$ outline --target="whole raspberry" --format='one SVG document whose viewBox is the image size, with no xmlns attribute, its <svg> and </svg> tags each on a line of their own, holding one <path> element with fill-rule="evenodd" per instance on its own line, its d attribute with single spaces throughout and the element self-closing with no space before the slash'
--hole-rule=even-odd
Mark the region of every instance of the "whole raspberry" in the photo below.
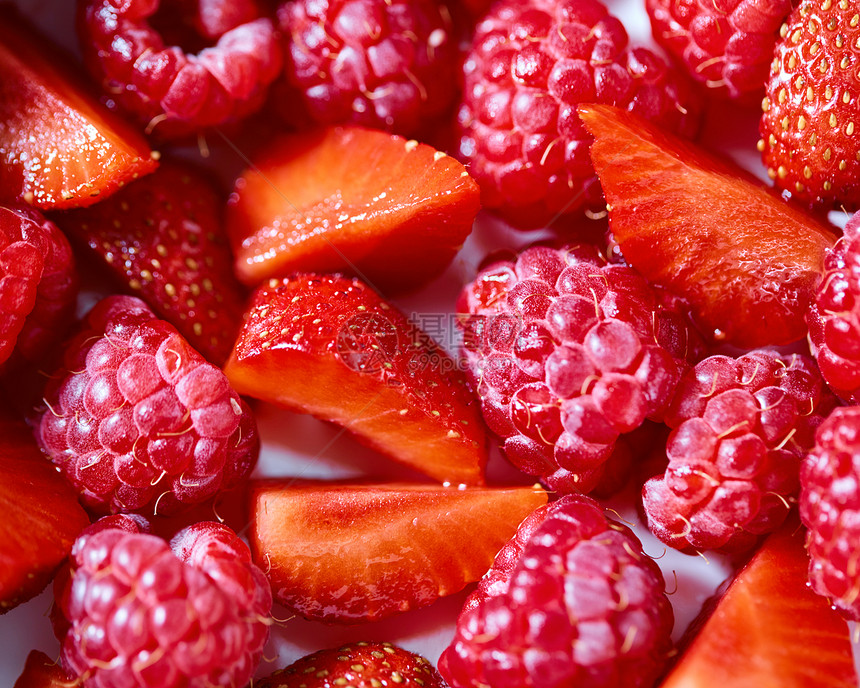
<svg viewBox="0 0 860 688">
<path fill-rule="evenodd" d="M 474 376 L 487 426 L 504 440 L 503 449 L 509 460 L 526 473 L 540 477 L 554 492 L 588 492 L 596 486 L 619 435 L 636 429 L 646 418 L 660 420 L 672 397 L 677 382 L 697 341 L 679 312 L 663 306 L 661 297 L 631 267 L 606 264 L 594 248 L 578 247 L 559 249 L 539 246 L 526 249 L 517 258 L 489 263 L 462 292 L 458 309 L 463 315 L 465 357 Z"/>
<path fill-rule="evenodd" d="M 671 648 L 672 610 L 665 593 L 663 576 L 654 561 L 643 553 L 640 542 L 628 528 L 605 517 L 602 508 L 588 497 L 570 495 L 541 508 L 524 522 L 514 539 L 500 551 L 490 572 L 466 603 L 458 619 L 455 638 L 439 659 L 439 672 L 455 688 L 532 688 L 633 688 L 651 686 L 662 668 Z"/>
<path fill-rule="evenodd" d="M 625 28 L 596 0 L 500 0 L 477 26 L 472 48 L 466 60 L 464 94 L 458 117 L 462 132 L 458 151 L 482 190 L 482 203 L 520 228 L 544 226 L 558 217 L 596 208 L 603 209 L 605 203 L 588 154 L 591 141 L 575 110 L 578 103 L 598 102 L 615 105 L 637 113 L 683 135 L 693 135 L 698 125 L 698 107 L 684 78 L 646 48 L 629 48 Z"/>
<path fill-rule="evenodd" d="M 89 312 L 85 327 L 66 349 L 63 365 L 50 381 L 38 421 L 37 438 L 43 450 L 79 490 L 85 505 L 96 512 L 152 511 L 165 515 L 203 500 L 242 481 L 253 468 L 260 446 L 254 417 L 219 369 L 205 361 L 168 322 L 157 319 L 143 302 L 133 297 L 108 297 Z"/>
<path fill-rule="evenodd" d="M 740 99 L 763 91 L 768 76 L 779 29 L 791 10 L 791 0 L 645 0 L 655 40 L 685 67 L 691 77 L 712 91 L 733 99 Z"/>
<path fill-rule="evenodd" d="M 843 236 L 832 249 L 827 252 L 824 265 L 824 273 L 806 319 L 809 327 L 809 337 L 822 375 L 834 392 L 850 403 L 860 403 L 860 214 L 855 214 L 846 225 Z"/>
<path fill-rule="evenodd" d="M 684 551 L 700 550 L 741 551 L 754 545 L 760 535 L 775 530 L 784 520 L 799 489 L 799 469 L 802 458 L 813 445 L 815 429 L 834 406 L 835 398 L 830 394 L 810 357 L 782 354 L 762 348 L 735 359 L 720 355 L 705 358 L 684 376 L 664 420 L 673 430 L 665 447 L 669 463 L 664 474 L 649 480 L 643 488 L 644 508 L 651 531 L 666 544 Z"/>
<path fill-rule="evenodd" d="M 808 529 L 807 546 L 810 557 L 809 579 L 814 591 L 830 599 L 832 604 L 849 620 L 860 621 L 860 573 L 857 563 L 860 558 L 860 407 L 839 407 L 818 428 L 815 445 L 802 464 L 800 478 L 801 485 L 799 502 L 801 519 Z"/>
<path fill-rule="evenodd" d="M 184 528 L 169 543 L 147 532 L 148 524 L 141 516 L 107 516 L 83 532 L 74 545 L 69 562 L 55 580 L 54 628 L 61 645 L 60 661 L 66 670 L 82 679 L 83 687 L 114 688 L 212 688 L 244 688 L 255 672 L 268 636 L 272 601 L 270 588 L 263 572 L 252 562 L 248 548 L 227 526 L 206 521 Z"/>
<path fill-rule="evenodd" d="M 256 0 L 196 0 L 190 3 L 168 3 L 160 10 L 161 0 L 84 0 L 80 3 L 78 27 L 83 54 L 89 70 L 101 84 L 107 107 L 119 107 L 133 115 L 145 125 L 148 133 L 156 131 L 161 138 L 175 137 L 243 117 L 262 106 L 268 87 L 281 71 L 282 57 L 275 30 L 270 19 L 262 18 Z M 194 43 L 213 44 L 194 54 L 186 53 L 181 46 L 168 44 L 168 38 L 176 38 L 184 44 Z M 152 24 L 162 25 L 174 35 L 162 35 Z M 184 7 L 193 9 L 189 16 L 183 16 L 180 11 Z M 179 25 L 187 30 L 177 31 Z"/>
<path fill-rule="evenodd" d="M 295 124 L 308 119 L 321 124 L 354 123 L 407 135 L 418 133 L 422 127 L 448 111 L 454 103 L 458 53 L 450 15 L 442 3 L 431 0 L 294 0 L 281 6 L 278 15 L 281 31 L 288 40 L 281 109 L 284 116 Z M 297 100 L 304 106 L 297 109 Z"/>
</svg>

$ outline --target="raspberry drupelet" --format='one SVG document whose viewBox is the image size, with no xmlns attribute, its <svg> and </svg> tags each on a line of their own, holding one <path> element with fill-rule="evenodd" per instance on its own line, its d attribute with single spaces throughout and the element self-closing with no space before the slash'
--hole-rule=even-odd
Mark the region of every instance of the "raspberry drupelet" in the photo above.
<svg viewBox="0 0 860 688">
<path fill-rule="evenodd" d="M 439 659 L 439 671 L 453 688 L 568 688 L 643 688 L 651 686 L 663 667 L 670 651 L 673 613 L 666 594 L 663 577 L 655 562 L 643 553 L 637 537 L 626 527 L 606 517 L 597 502 L 580 495 L 570 495 L 539 509 L 524 521 L 514 539 L 500 551 L 492 568 L 467 601 L 458 619 L 454 640 Z"/>
<path fill-rule="evenodd" d="M 83 503 L 95 513 L 149 511 L 166 516 L 239 484 L 251 472 L 259 452 L 259 439 L 253 414 L 218 368 L 208 362 L 187 343 L 170 323 L 157 319 L 149 308 L 138 298 L 117 296 L 104 299 L 89 312 L 84 328 L 67 346 L 61 368 L 49 381 L 36 432 L 41 448 L 80 492 Z"/>
<path fill-rule="evenodd" d="M 590 492 L 599 481 L 618 437 L 639 427 L 645 419 L 660 420 L 684 369 L 700 348 L 700 341 L 680 313 L 629 266 L 607 264 L 594 247 L 580 246 L 558 249 L 537 245 L 523 251 L 517 258 L 489 263 L 463 291 L 458 306 L 464 329 L 464 353 L 481 399 L 484 416 L 489 428 L 503 439 L 503 449 L 508 459 L 527 474 L 538 476 L 550 489 L 560 492 Z"/>
<path fill-rule="evenodd" d="M 830 393 L 809 356 L 783 354 L 762 348 L 736 358 L 719 355 L 706 358 L 689 371 L 681 381 L 664 421 L 672 428 L 665 451 L 670 462 L 664 474 L 650 479 L 643 488 L 643 503 L 650 530 L 666 544 L 683 551 L 719 550 L 727 553 L 751 548 L 762 534 L 773 531 L 784 521 L 798 493 L 800 462 L 813 445 L 815 430 L 835 404 L 835 397 Z"/>
</svg>

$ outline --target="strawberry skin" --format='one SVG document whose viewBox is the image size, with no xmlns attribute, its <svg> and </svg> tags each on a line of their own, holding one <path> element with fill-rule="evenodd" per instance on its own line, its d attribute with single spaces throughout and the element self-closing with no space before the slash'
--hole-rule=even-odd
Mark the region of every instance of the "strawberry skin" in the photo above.
<svg viewBox="0 0 860 688">
<path fill-rule="evenodd" d="M 223 370 L 237 392 L 342 425 L 374 449 L 441 482 L 482 484 L 486 453 L 486 433 L 477 399 L 456 362 L 399 311 L 356 278 L 333 275 L 299 274 L 284 280 L 274 280 L 256 291 L 235 347 Z"/>
<path fill-rule="evenodd" d="M 770 537 L 730 584 L 708 618 L 690 628 L 698 631 L 678 663 L 661 688 L 711 688 L 715 686 L 729 686 L 736 688 L 854 688 L 858 686 L 847 625 L 826 600 L 812 592 L 807 583 L 808 557 L 804 548 L 804 531 L 794 518 Z"/>
<path fill-rule="evenodd" d="M 67 555 L 78 533 L 89 524 L 89 519 L 77 500 L 77 494 L 39 450 L 28 427 L 3 405 L 0 409 L 0 511 L 3 515 L 0 525 L 0 614 L 40 593 Z"/>
<path fill-rule="evenodd" d="M 860 203 L 860 119 L 858 115 L 860 27 L 856 0 L 804 0 L 794 10 L 780 32 L 781 40 L 777 45 L 762 107 L 759 148 L 770 177 L 778 187 L 808 205 L 822 208 L 839 207 L 856 208 Z"/>
<path fill-rule="evenodd" d="M 213 363 L 222 365 L 233 346 L 244 309 L 244 292 L 232 273 L 232 260 L 222 226 L 221 199 L 208 177 L 193 167 L 175 162 L 165 162 L 156 172 L 123 189 L 111 198 L 93 207 L 64 213 L 57 220 L 67 232 L 98 255 L 129 291 L 145 300 L 161 318 L 171 322 L 190 343 Z"/>
<path fill-rule="evenodd" d="M 125 184 L 154 170 L 158 160 L 140 133 L 97 103 L 67 65 L 69 57 L 51 53 L 50 42 L 32 31 L 9 6 L 0 10 L 0 197 L 6 200 L 20 199 L 44 209 L 56 209 L 87 206 L 114 192 Z"/>
<path fill-rule="evenodd" d="M 67 676 L 59 665 L 42 652 L 34 650 L 28 654 L 24 669 L 13 688 L 71 688 L 78 684 L 75 680 Z"/>
<path fill-rule="evenodd" d="M 279 138 L 239 177 L 229 203 L 228 230 L 236 259 L 236 272 L 242 282 L 251 285 L 296 271 L 349 272 L 388 292 L 418 287 L 444 271 L 469 234 L 480 205 L 479 187 L 459 162 L 425 144 L 357 126 L 326 129 Z"/>
<path fill-rule="evenodd" d="M 257 482 L 252 491 L 252 529 L 250 538 L 254 559 L 268 574 L 276 600 L 305 617 L 331 622 L 354 623 L 374 620 L 429 604 L 478 580 L 489 568 L 498 550 L 513 536 L 520 522 L 548 499 L 542 487 L 475 487 L 463 489 L 425 485 L 298 482 L 291 480 Z"/>
<path fill-rule="evenodd" d="M 702 329 L 716 340 L 747 348 L 791 343 L 807 335 L 804 317 L 823 269 L 825 251 L 835 243 L 835 237 L 828 227 L 788 204 L 744 171 L 668 134 L 643 119 L 610 106 L 588 105 L 579 107 L 580 118 L 596 139 L 590 153 L 607 199 L 611 229 L 626 260 L 646 278 L 686 299 Z"/>
</svg>

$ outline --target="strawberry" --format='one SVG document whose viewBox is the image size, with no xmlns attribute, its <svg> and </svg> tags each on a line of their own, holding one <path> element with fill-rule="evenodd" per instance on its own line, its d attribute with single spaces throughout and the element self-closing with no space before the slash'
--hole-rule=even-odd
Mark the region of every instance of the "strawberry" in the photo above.
<svg viewBox="0 0 860 688">
<path fill-rule="evenodd" d="M 47 40 L 36 33 L 14 12 L 5 6 L 0 12 L 0 198 L 7 200 L 22 199 L 44 209 L 54 209 L 87 206 L 114 192 L 125 184 L 154 170 L 157 165 L 157 156 L 138 132 L 97 103 L 67 65 L 69 57 L 52 52 Z"/>
<path fill-rule="evenodd" d="M 70 688 L 77 685 L 76 681 L 68 676 L 59 665 L 42 652 L 34 650 L 28 654 L 23 672 L 12 688 Z"/>
<path fill-rule="evenodd" d="M 77 500 L 77 493 L 41 454 L 28 427 L 8 410 L 4 403 L 0 408 L 0 511 L 3 515 L 0 525 L 0 613 L 4 613 L 18 604 L 38 594 L 48 583 L 56 569 L 67 556 L 78 533 L 90 522 Z"/>
<path fill-rule="evenodd" d="M 860 26 L 857 3 L 853 0 L 803 0 L 790 15 L 780 33 L 782 37 L 776 48 L 762 106 L 759 148 L 770 177 L 778 187 L 803 202 L 815 207 L 857 207 L 860 203 L 860 126 L 857 95 L 860 90 L 860 54 Z"/>
<path fill-rule="evenodd" d="M 278 671 L 255 685 L 259 688 L 337 688 L 348 685 L 354 688 L 380 688 L 384 686 L 397 686 L 401 688 L 446 688 L 444 681 L 428 660 L 421 656 L 386 642 L 359 642 L 354 644 L 319 651 L 298 660 L 283 670 Z"/>
<path fill-rule="evenodd" d="M 804 533 L 794 518 L 771 536 L 729 585 L 709 615 L 695 623 L 691 630 L 697 632 L 678 663 L 660 688 L 710 688 L 717 685 L 740 688 L 856 688 L 857 682 L 847 624 L 824 600 L 811 591 L 807 584 L 808 557 L 804 549 Z"/>
<path fill-rule="evenodd" d="M 297 274 L 287 280 L 274 280 L 256 291 L 235 347 L 223 370 L 237 392 L 336 423 L 354 433 L 360 440 L 388 456 L 438 480 L 456 483 L 482 483 L 486 452 L 486 434 L 477 400 L 458 364 L 399 311 L 356 278 L 334 275 Z"/>
<path fill-rule="evenodd" d="M 627 261 L 648 279 L 687 299 L 702 329 L 716 339 L 747 348 L 789 343 L 807 335 L 804 316 L 823 268 L 825 251 L 835 243 L 835 237 L 828 227 L 786 203 L 744 171 L 666 133 L 640 118 L 607 105 L 580 106 L 580 117 L 596 140 L 590 151 L 608 203 L 611 229 Z"/>
<path fill-rule="evenodd" d="M 277 139 L 239 176 L 229 203 L 228 230 L 236 259 L 236 271 L 241 281 L 251 285 L 296 271 L 348 271 L 385 291 L 419 287 L 444 270 L 469 234 L 480 203 L 479 188 L 459 162 L 427 145 L 385 133 L 352 126 L 306 132 Z"/>
<path fill-rule="evenodd" d="M 220 197 L 210 180 L 199 171 L 185 164 L 167 162 L 153 174 L 127 187 L 108 200 L 93 207 L 63 214 L 58 220 L 64 229 L 99 255 L 130 291 L 144 299 L 161 318 L 171 322 L 191 344 L 213 362 L 222 364 L 232 348 L 244 308 L 242 290 L 232 273 L 232 261 L 222 226 Z"/>
<path fill-rule="evenodd" d="M 256 483 L 252 492 L 252 528 L 250 538 L 254 559 L 268 574 L 276 600 L 302 616 L 332 622 L 354 623 L 373 620 L 429 604 L 478 580 L 487 570 L 499 549 L 513 536 L 520 522 L 548 499 L 541 487 L 477 487 L 462 489 L 424 485 L 392 484 L 359 484 L 282 480 Z"/>
</svg>

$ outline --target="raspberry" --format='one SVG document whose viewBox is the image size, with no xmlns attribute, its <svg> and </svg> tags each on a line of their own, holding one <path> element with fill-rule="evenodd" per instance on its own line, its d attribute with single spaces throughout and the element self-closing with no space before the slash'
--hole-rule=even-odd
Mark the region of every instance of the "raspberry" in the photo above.
<svg viewBox="0 0 860 688">
<path fill-rule="evenodd" d="M 482 203 L 522 229 L 543 226 L 558 217 L 605 206 L 589 155 L 591 139 L 578 118 L 576 104 L 592 102 L 608 103 L 633 111 L 684 135 L 693 135 L 698 124 L 698 107 L 683 76 L 667 66 L 659 57 L 645 48 L 629 48 L 625 28 L 596 0 L 501 0 L 478 25 L 471 50 L 465 62 L 464 94 L 458 117 L 462 132 L 458 151 L 482 189 Z"/>
<path fill-rule="evenodd" d="M 860 621 L 860 576 L 857 565 L 858 554 L 857 545 L 860 540 L 860 407 L 839 407 L 818 428 L 815 445 L 801 466 L 800 480 L 801 486 L 799 503 L 801 520 L 808 527 L 807 548 L 811 559 L 809 571 L 810 582 L 814 591 L 830 599 L 833 606 L 849 620 Z"/>
<path fill-rule="evenodd" d="M 150 509 L 166 515 L 239 484 L 252 469 L 260 447 L 254 416 L 219 369 L 205 361 L 168 322 L 158 320 L 143 302 L 133 297 L 109 297 L 100 302 L 88 315 L 85 329 L 67 346 L 62 367 L 49 383 L 38 424 L 37 438 L 43 450 L 78 489 L 86 506 L 97 512 L 123 512 Z"/>
<path fill-rule="evenodd" d="M 501 550 L 491 570 L 466 603 L 458 619 L 455 638 L 439 659 L 439 672 L 455 688 L 525 688 L 531 686 L 601 688 L 650 686 L 659 674 L 671 648 L 672 610 L 665 593 L 663 577 L 655 562 L 643 553 L 640 542 L 628 528 L 605 517 L 600 506 L 588 497 L 569 495 L 536 511 L 524 522 L 514 539 Z"/>
<path fill-rule="evenodd" d="M 271 20 L 261 17 L 255 0 L 198 0 L 191 5 L 197 10 L 191 17 L 163 16 L 168 10 L 159 12 L 160 0 L 87 0 L 81 4 L 78 26 L 85 60 L 90 71 L 101 84 L 108 107 L 118 106 L 137 117 L 147 128 L 148 133 L 156 130 L 161 137 L 170 138 L 243 117 L 262 106 L 268 86 L 280 72 L 283 58 Z M 165 39 L 151 24 L 160 20 L 166 27 L 176 28 L 185 19 L 203 41 L 216 41 L 212 47 L 205 47 L 196 54 L 186 54 L 181 47 L 167 45 Z"/>
<path fill-rule="evenodd" d="M 500 260 L 485 267 L 462 293 L 458 310 L 464 314 L 465 355 L 474 376 L 487 426 L 504 440 L 503 448 L 509 460 L 526 473 L 540 477 L 554 492 L 587 492 L 594 488 L 619 435 L 636 429 L 647 418 L 659 420 L 671 397 L 695 341 L 680 312 L 661 306 L 662 299 L 635 271 L 624 265 L 606 265 L 595 249 L 582 247 L 559 249 L 539 246 L 526 249 L 514 260 Z"/>
<path fill-rule="evenodd" d="M 268 635 L 272 601 L 271 592 L 264 574 L 251 560 L 247 546 L 225 525 L 202 521 L 179 532 L 170 543 L 147 533 L 148 523 L 141 516 L 108 516 L 84 531 L 75 544 L 68 564 L 55 581 L 54 628 L 62 646 L 60 659 L 64 668 L 90 685 L 105 688 L 179 688 L 208 688 L 212 686 L 244 688 L 256 670 Z"/>
<path fill-rule="evenodd" d="M 454 103 L 458 51 L 450 16 L 441 3 L 431 0 L 324 0 L 295 0 L 281 5 L 278 15 L 281 31 L 288 38 L 282 113 L 288 120 L 305 119 L 324 124 L 354 123 L 404 134 L 415 134 L 426 124 L 446 113 Z M 296 99 L 304 105 L 302 113 L 297 111 Z"/>
<path fill-rule="evenodd" d="M 684 66 L 691 77 L 715 92 L 737 99 L 762 91 L 768 76 L 779 29 L 791 10 L 790 0 L 645 0 L 655 40 Z"/>
<path fill-rule="evenodd" d="M 799 489 L 799 465 L 805 453 L 812 447 L 816 428 L 836 403 L 809 356 L 785 355 L 762 348 L 735 359 L 723 355 L 712 356 L 698 363 L 681 381 L 665 420 L 673 430 L 667 441 L 666 451 L 669 463 L 664 474 L 649 480 L 643 488 L 644 507 L 650 530 L 665 543 L 682 550 L 740 551 L 752 547 L 762 534 L 775 530 L 784 520 Z"/>
</svg>

